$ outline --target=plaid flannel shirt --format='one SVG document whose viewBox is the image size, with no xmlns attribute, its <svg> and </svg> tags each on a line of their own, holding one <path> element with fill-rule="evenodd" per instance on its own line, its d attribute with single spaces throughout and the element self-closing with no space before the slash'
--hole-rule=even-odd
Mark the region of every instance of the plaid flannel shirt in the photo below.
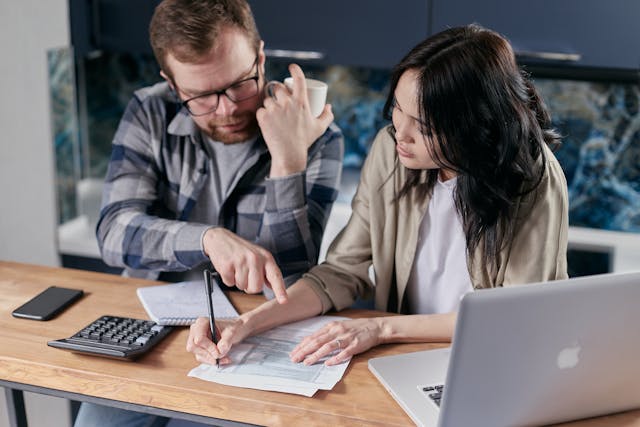
<svg viewBox="0 0 640 427">
<path fill-rule="evenodd" d="M 115 135 L 103 193 L 102 207 L 96 233 L 103 260 L 111 266 L 124 267 L 126 275 L 154 279 L 163 271 L 185 271 L 209 261 L 203 250 L 201 237 L 211 225 L 189 222 L 189 217 L 208 178 L 210 165 L 201 133 L 184 108 L 179 104 L 165 82 L 137 91 L 128 105 Z M 270 167 L 270 155 L 261 136 L 259 146 L 243 166 L 242 177 L 223 204 L 219 212 L 211 212 L 212 217 L 218 217 L 218 224 L 269 250 L 281 269 L 286 283 L 290 284 L 316 263 L 323 232 L 333 203 L 337 196 L 340 179 L 344 146 L 342 134 L 334 123 L 309 149 L 307 167 L 304 172 L 281 178 L 271 179 L 267 177 Z"/>
</svg>

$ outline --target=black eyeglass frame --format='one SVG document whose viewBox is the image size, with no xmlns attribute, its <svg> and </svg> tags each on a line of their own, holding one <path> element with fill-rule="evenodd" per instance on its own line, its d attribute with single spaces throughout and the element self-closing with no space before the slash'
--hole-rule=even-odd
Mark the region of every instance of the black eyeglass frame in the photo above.
<svg viewBox="0 0 640 427">
<path fill-rule="evenodd" d="M 221 95 L 225 95 L 229 100 L 235 103 L 241 102 L 254 97 L 260 93 L 259 86 L 260 70 L 258 66 L 256 74 L 250 77 L 239 80 L 229 85 L 223 89 L 208 92 L 192 97 L 180 102 L 180 104 L 186 108 L 190 115 L 197 117 L 206 115 L 216 111 L 219 105 L 219 100 Z M 255 82 L 256 91 L 253 95 L 239 99 L 235 99 L 226 92 L 235 86 L 252 80 Z M 188 104 L 191 101 L 201 98 L 209 97 L 213 95 L 217 95 L 215 106 L 207 112 L 196 114 L 192 111 Z M 259 54 L 258 54 L 252 65 L 251 69 L 257 65 L 259 58 Z M 178 87 L 174 80 L 173 84 L 177 90 Z"/>
</svg>

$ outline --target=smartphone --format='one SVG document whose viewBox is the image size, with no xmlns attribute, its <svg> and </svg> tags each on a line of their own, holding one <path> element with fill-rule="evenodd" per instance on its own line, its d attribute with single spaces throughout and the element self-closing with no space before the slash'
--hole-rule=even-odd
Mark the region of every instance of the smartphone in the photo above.
<svg viewBox="0 0 640 427">
<path fill-rule="evenodd" d="M 13 317 L 32 319 L 35 320 L 48 320 L 54 317 L 81 297 L 83 294 L 83 290 L 72 289 L 53 286 L 48 288 L 12 312 Z"/>
</svg>

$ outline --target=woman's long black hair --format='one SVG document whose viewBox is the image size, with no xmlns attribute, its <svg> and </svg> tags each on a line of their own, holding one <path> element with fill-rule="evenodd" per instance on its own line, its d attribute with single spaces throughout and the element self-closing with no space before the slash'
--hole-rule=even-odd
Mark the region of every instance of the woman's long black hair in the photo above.
<svg viewBox="0 0 640 427">
<path fill-rule="evenodd" d="M 514 207 L 518 199 L 534 190 L 544 175 L 545 159 L 542 144 L 559 145 L 559 136 L 551 127 L 550 116 L 532 84 L 516 63 L 510 43 L 497 33 L 474 24 L 446 30 L 428 38 L 410 51 L 393 70 L 390 91 L 384 109 L 385 118 L 391 119 L 394 102 L 394 95 L 399 79 L 406 70 L 418 71 L 418 110 L 422 121 L 426 124 L 425 137 L 428 152 L 439 166 L 456 172 L 458 176 L 455 201 L 464 229 L 468 253 L 472 254 L 479 245 L 483 245 L 483 264 L 494 265 L 502 248 L 515 237 Z M 422 199 L 430 194 L 439 174 L 436 170 L 429 170 L 426 183 L 420 179 L 422 171 L 408 170 L 409 178 L 400 192 L 400 198 L 414 191 Z"/>
</svg>

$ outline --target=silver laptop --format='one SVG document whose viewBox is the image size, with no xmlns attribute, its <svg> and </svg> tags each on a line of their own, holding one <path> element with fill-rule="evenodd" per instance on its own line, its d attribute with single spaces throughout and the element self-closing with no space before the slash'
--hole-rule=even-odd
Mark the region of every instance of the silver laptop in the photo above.
<svg viewBox="0 0 640 427">
<path fill-rule="evenodd" d="M 466 295 L 461 302 L 452 348 L 448 348 L 370 359 L 368 367 L 418 426 L 507 426 L 540 425 L 601 415 L 640 407 L 640 272 L 597 275 L 545 283 L 477 291 Z"/>
</svg>

